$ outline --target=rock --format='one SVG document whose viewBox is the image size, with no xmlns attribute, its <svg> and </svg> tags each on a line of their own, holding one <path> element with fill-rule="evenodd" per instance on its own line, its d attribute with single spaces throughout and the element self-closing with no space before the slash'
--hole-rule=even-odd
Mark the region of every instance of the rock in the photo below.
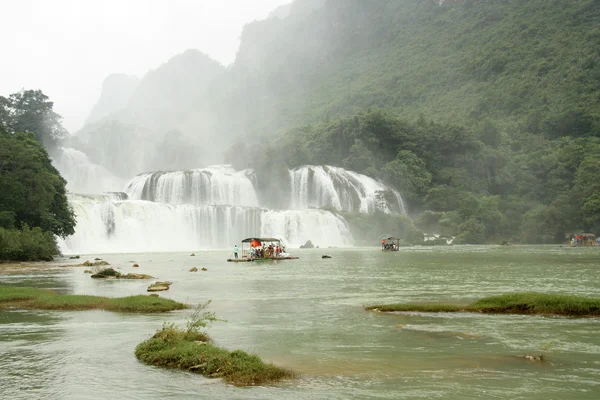
<svg viewBox="0 0 600 400">
<path fill-rule="evenodd" d="M 401 324 L 399 324 L 394 327 L 399 328 L 401 329 L 405 327 L 405 325 Z"/>
<path fill-rule="evenodd" d="M 92 266 L 94 265 L 91 261 L 87 260 L 80 265 L 85 266 Z"/>
<path fill-rule="evenodd" d="M 189 256 L 195 256 L 195 253 L 193 253 Z"/>
<path fill-rule="evenodd" d="M 322 259 L 328 259 L 333 258 L 331 256 L 327 255 L 322 255 Z"/>
<path fill-rule="evenodd" d="M 96 261 L 92 264 L 95 266 L 106 266 L 111 264 L 106 261 L 100 260 L 101 261 Z"/>
<path fill-rule="evenodd" d="M 188 369 L 192 371 L 195 370 L 202 369 L 206 367 L 207 367 L 208 364 L 206 363 L 202 363 L 204 364 L 199 364 L 191 367 Z"/>
<path fill-rule="evenodd" d="M 150 285 L 147 289 L 148 292 L 164 291 L 168 290 L 172 282 L 155 282 L 154 284 Z"/>
<path fill-rule="evenodd" d="M 153 293 L 148 296 L 154 297 L 158 297 L 160 296 L 156 293 Z"/>
<path fill-rule="evenodd" d="M 95 274 L 91 275 L 92 276 L 90 277 L 95 279 L 104 278 L 102 279 L 108 278 L 108 276 L 99 274 Z"/>
<path fill-rule="evenodd" d="M 135 263 L 135 265 L 134 263 L 132 267 L 135 268 L 139 268 L 139 264 Z"/>
<path fill-rule="evenodd" d="M 147 288 L 148 293 L 149 292 L 165 291 L 169 289 L 169 286 L 166 286 L 154 285 Z"/>
<path fill-rule="evenodd" d="M 143 274 L 128 273 L 128 274 L 120 276 L 119 278 L 122 279 L 155 279 L 155 277 L 149 275 Z"/>
<path fill-rule="evenodd" d="M 78 259 L 81 257 L 78 255 L 74 256 L 69 257 L 69 259 Z"/>
<path fill-rule="evenodd" d="M 311 240 L 307 240 L 305 244 L 300 246 L 301 249 L 308 248 L 313 248 L 315 247 Z"/>
<path fill-rule="evenodd" d="M 98 261 L 103 260 L 99 258 L 96 258 L 93 260 Z"/>
<path fill-rule="evenodd" d="M 93 271 L 89 270 L 85 270 L 84 273 L 91 274 L 93 274 Z"/>
<path fill-rule="evenodd" d="M 544 361 L 544 356 L 542 355 L 521 355 L 518 357 L 526 359 L 530 361 L 535 362 Z"/>
<path fill-rule="evenodd" d="M 194 267 L 190 269 L 189 272 L 197 272 L 198 270 L 198 268 L 196 267 Z"/>
<path fill-rule="evenodd" d="M 200 270 L 204 271 L 207 271 L 207 268 L 204 267 Z"/>
</svg>

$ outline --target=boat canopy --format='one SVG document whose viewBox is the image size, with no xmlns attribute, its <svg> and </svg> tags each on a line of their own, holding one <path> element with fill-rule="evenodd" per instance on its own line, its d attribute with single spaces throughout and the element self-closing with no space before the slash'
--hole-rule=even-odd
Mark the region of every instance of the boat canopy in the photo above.
<svg viewBox="0 0 600 400">
<path fill-rule="evenodd" d="M 388 241 L 386 240 L 395 241 L 399 241 L 400 239 L 396 237 L 389 237 L 384 240 Z"/>
<path fill-rule="evenodd" d="M 281 240 L 277 238 L 264 238 L 252 237 L 254 238 L 249 238 L 242 240 L 242 243 L 250 243 L 254 241 L 261 242 L 259 243 L 266 242 L 281 242 Z"/>
</svg>

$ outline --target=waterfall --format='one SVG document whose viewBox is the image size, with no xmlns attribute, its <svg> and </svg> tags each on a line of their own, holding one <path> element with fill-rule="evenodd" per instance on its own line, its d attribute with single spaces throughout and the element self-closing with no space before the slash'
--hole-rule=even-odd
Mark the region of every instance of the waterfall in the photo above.
<svg viewBox="0 0 600 400">
<path fill-rule="evenodd" d="M 305 166 L 290 171 L 291 193 L 291 201 L 290 208 L 295 209 L 318 208 L 331 208 L 341 211 L 368 213 L 378 211 L 389 213 L 395 212 L 406 213 L 403 201 L 399 193 L 373 178 L 340 168 L 328 166 Z"/>
<path fill-rule="evenodd" d="M 67 190 L 80 193 L 99 193 L 112 190 L 123 187 L 123 181 L 105 168 L 91 162 L 86 154 L 73 148 L 60 148 L 58 154 L 53 159 L 53 163 L 67 182 Z"/>
<path fill-rule="evenodd" d="M 125 190 L 132 199 L 146 200 L 172 204 L 191 204 L 236 205 L 252 207 L 259 207 L 257 195 L 250 177 L 252 171 L 236 171 L 227 166 L 216 166 L 208 168 L 186 171 L 148 173 L 139 175 L 129 182 Z"/>
<path fill-rule="evenodd" d="M 191 251 L 210 248 L 230 248 L 244 238 L 256 236 L 277 237 L 293 249 L 309 240 L 322 247 L 352 245 L 353 239 L 345 219 L 336 213 L 322 208 L 351 212 L 367 212 L 405 213 L 401 195 L 375 179 L 340 168 L 325 166 L 306 166 L 289 171 L 289 181 L 282 186 L 287 194 L 290 186 L 289 204 L 281 210 L 265 209 L 258 200 L 268 198 L 268 193 L 259 193 L 261 177 L 251 170 L 236 171 L 229 166 L 214 166 L 195 170 L 146 173 L 138 175 L 121 187 L 111 183 L 109 190 L 125 188 L 123 192 L 109 192 L 98 194 L 69 194 L 69 201 L 75 211 L 77 222 L 75 234 L 59 242 L 64 253 L 108 253 L 160 251 Z M 99 178 L 105 171 L 95 168 L 83 153 L 66 152 L 87 162 L 87 183 L 92 189 L 100 186 Z M 97 176 L 88 171 L 97 171 Z"/>
<path fill-rule="evenodd" d="M 271 211 L 266 209 L 237 206 L 193 205 L 175 205 L 139 200 L 116 200 L 110 196 L 78 196 L 70 195 L 70 200 L 78 219 L 76 233 L 60 242 L 63 252 L 94 253 L 108 253 L 158 251 L 186 251 L 211 248 L 229 248 L 244 238 L 254 236 L 278 236 L 288 245 L 296 247 L 310 239 L 322 246 L 343 246 L 352 244 L 352 238 L 344 220 L 335 214 L 319 210 L 291 211 Z"/>
</svg>

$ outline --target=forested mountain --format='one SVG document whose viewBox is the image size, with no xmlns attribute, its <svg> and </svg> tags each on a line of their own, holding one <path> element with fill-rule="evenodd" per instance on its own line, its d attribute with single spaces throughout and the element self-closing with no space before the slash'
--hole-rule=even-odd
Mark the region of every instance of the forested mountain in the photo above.
<svg viewBox="0 0 600 400">
<path fill-rule="evenodd" d="M 471 243 L 510 239 L 525 242 L 552 242 L 564 240 L 564 234 L 578 230 L 600 230 L 600 195 L 593 171 L 600 170 L 600 2 L 593 0 L 442 0 L 295 0 L 290 6 L 277 9 L 269 18 L 246 25 L 235 62 L 228 70 L 194 52 L 178 56 L 143 80 L 123 110 L 83 129 L 79 137 L 98 138 L 91 156 L 115 171 L 137 172 L 141 169 L 182 169 L 181 161 L 193 160 L 193 166 L 221 161 L 213 157 L 229 145 L 227 160 L 241 167 L 249 165 L 270 173 L 307 163 L 334 164 L 363 172 L 395 185 L 408 198 L 410 211 L 421 230 L 444 232 Z M 102 154 L 102 147 L 119 149 L 119 156 Z M 134 154 L 142 149 L 145 159 L 136 161 Z"/>
</svg>

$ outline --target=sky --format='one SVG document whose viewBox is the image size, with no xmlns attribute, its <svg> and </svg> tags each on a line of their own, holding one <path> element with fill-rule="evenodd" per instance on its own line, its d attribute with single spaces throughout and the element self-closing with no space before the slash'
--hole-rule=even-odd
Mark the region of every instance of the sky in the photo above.
<svg viewBox="0 0 600 400">
<path fill-rule="evenodd" d="M 100 95 L 102 80 L 111 73 L 123 73 L 140 77 L 164 63 L 173 56 L 190 48 L 198 49 L 224 65 L 234 62 L 242 29 L 246 23 L 265 18 L 274 8 L 292 0 L 0 0 L 2 49 L 0 53 L 0 95 L 5 96 L 23 89 L 40 89 L 54 101 L 54 110 L 64 117 L 63 124 L 71 133 L 79 129 Z"/>
</svg>

